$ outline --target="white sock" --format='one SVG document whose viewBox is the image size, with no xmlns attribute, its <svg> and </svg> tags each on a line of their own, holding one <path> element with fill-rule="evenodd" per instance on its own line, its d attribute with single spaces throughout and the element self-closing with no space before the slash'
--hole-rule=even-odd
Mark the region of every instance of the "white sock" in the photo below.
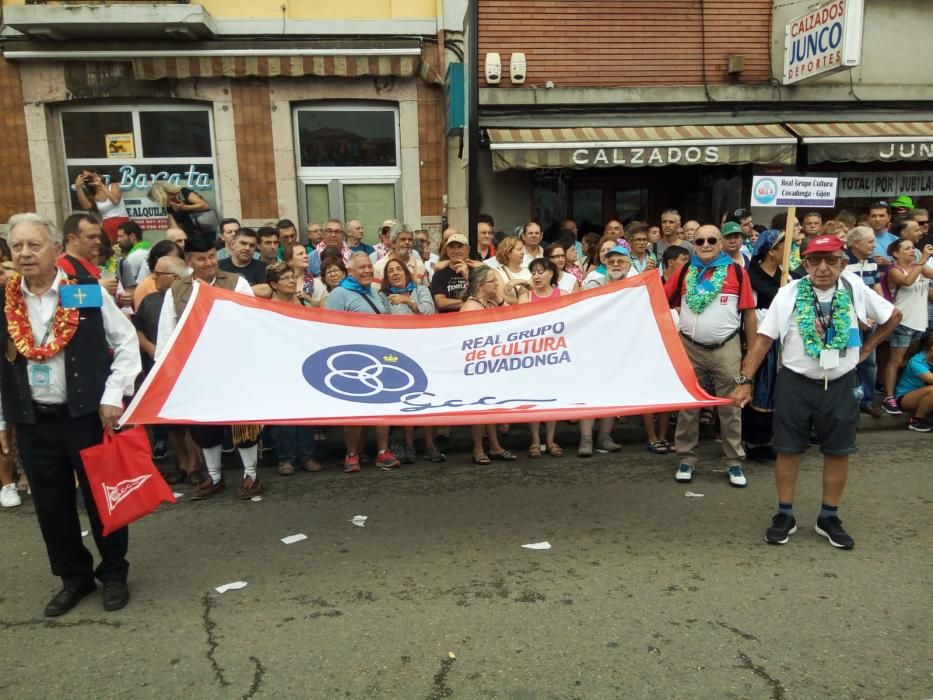
<svg viewBox="0 0 933 700">
<path fill-rule="evenodd" d="M 244 466 L 244 470 L 245 476 L 250 477 L 255 480 L 257 476 L 258 448 L 258 444 L 251 447 L 243 447 L 237 448 Z"/>
<path fill-rule="evenodd" d="M 213 483 L 216 484 L 221 480 L 222 476 L 221 472 L 222 446 L 219 445 L 214 447 L 202 448 L 208 473 Z"/>
</svg>

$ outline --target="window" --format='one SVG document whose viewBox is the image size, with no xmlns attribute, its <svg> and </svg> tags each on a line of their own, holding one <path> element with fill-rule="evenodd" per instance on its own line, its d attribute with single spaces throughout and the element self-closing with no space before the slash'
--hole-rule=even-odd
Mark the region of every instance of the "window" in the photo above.
<svg viewBox="0 0 933 700">
<path fill-rule="evenodd" d="M 101 173 L 102 180 L 119 184 L 129 215 L 145 229 L 165 229 L 167 225 L 166 212 L 145 196 L 154 180 L 165 180 L 196 192 L 217 209 L 218 199 L 216 189 L 211 112 L 209 108 L 184 104 L 133 107 L 125 106 L 96 106 L 64 109 L 60 113 L 68 190 L 73 210 L 80 210 L 74 183 L 80 173 L 85 170 Z"/>
<path fill-rule="evenodd" d="M 401 217 L 399 182 L 401 177 L 399 142 L 398 112 L 395 106 L 360 103 L 333 103 L 296 108 L 294 117 L 297 152 L 296 156 L 303 219 L 322 223 L 332 217 L 342 220 L 359 219 L 364 226 L 364 241 L 372 243 L 377 240 L 379 228 L 384 220 Z"/>
</svg>

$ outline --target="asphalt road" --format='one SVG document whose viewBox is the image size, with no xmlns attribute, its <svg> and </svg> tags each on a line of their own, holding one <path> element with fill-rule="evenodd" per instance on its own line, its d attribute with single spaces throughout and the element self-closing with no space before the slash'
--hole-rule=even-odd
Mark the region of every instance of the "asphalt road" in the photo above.
<svg viewBox="0 0 933 700">
<path fill-rule="evenodd" d="M 463 450 L 442 465 L 423 463 L 391 472 L 369 469 L 352 477 L 333 470 L 284 478 L 265 468 L 268 489 L 261 502 L 237 501 L 231 491 L 200 504 L 183 498 L 131 527 L 131 605 L 120 612 L 103 613 L 97 594 L 60 619 L 43 619 L 41 609 L 55 590 L 31 504 L 1 512 L 3 589 L 0 599 L 0 698 L 513 698 L 933 698 L 933 639 L 931 615 L 933 484 L 930 476 L 933 436 L 890 431 L 863 433 L 841 516 L 858 543 L 853 551 L 837 551 L 811 530 L 819 505 L 819 465 L 813 453 L 805 460 L 797 502 L 800 530 L 785 547 L 768 546 L 762 537 L 775 505 L 769 466 L 750 466 L 748 489 L 732 489 L 711 458 L 688 487 L 673 482 L 674 457 L 654 457 L 629 443 L 620 455 L 536 460 L 474 468 Z M 213 587 L 237 580 L 247 587 L 218 594 Z M 521 544 L 550 541 L 550 551 L 527 550 Z M 286 546 L 279 539 L 299 532 L 309 539 Z M 354 515 L 367 515 L 365 528 L 350 524 Z"/>
</svg>

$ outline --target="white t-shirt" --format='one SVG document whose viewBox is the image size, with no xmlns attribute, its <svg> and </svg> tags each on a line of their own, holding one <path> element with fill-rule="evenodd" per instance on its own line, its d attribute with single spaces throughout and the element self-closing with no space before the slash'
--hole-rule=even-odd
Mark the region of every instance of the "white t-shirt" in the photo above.
<svg viewBox="0 0 933 700">
<path fill-rule="evenodd" d="M 502 281 L 503 286 L 511 281 L 521 281 L 530 283 L 531 277 L 530 271 L 525 266 L 517 273 L 510 270 L 504 266 L 499 266 L 496 271 Z"/>
<path fill-rule="evenodd" d="M 782 365 L 795 373 L 817 380 L 834 380 L 853 370 L 858 363 L 859 347 L 847 347 L 844 357 L 840 351 L 839 366 L 833 369 L 825 370 L 820 367 L 819 358 L 811 358 L 805 351 L 795 318 L 794 309 L 800 280 L 794 280 L 781 289 L 775 297 L 763 321 L 758 328 L 758 332 L 782 343 Z M 852 288 L 851 326 L 850 338 L 858 338 L 858 320 L 872 319 L 884 324 L 891 316 L 894 306 L 863 283 L 860 278 L 843 271 Z M 814 290 L 822 303 L 832 300 L 835 290 Z M 841 279 L 837 283 L 837 289 L 845 289 Z"/>
<path fill-rule="evenodd" d="M 558 287 L 562 292 L 571 293 L 577 280 L 572 274 L 565 272 L 564 271 L 558 281 Z"/>
<path fill-rule="evenodd" d="M 543 247 L 539 245 L 538 249 L 537 254 L 530 253 L 526 246 L 526 251 L 522 263 L 525 268 L 534 260 L 538 258 L 544 257 L 544 251 Z"/>
<path fill-rule="evenodd" d="M 897 287 L 897 295 L 894 302 L 895 306 L 902 311 L 903 317 L 901 324 L 913 330 L 922 332 L 926 331 L 928 323 L 928 303 L 929 280 L 921 273 L 912 285 Z"/>
</svg>

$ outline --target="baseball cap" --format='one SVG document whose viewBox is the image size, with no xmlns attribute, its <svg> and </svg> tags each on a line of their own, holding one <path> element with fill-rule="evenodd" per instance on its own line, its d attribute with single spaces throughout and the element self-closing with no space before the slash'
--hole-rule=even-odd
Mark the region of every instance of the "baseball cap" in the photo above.
<svg viewBox="0 0 933 700">
<path fill-rule="evenodd" d="M 746 208 L 737 208 L 739 209 L 732 210 L 727 218 L 727 222 L 733 222 L 737 223 L 746 218 L 753 215 L 752 214 L 751 210 Z M 724 236 L 726 231 L 723 231 Z"/>
<path fill-rule="evenodd" d="M 900 195 L 890 202 L 890 205 L 895 208 L 903 208 L 912 209 L 914 208 L 914 204 L 911 197 L 904 195 Z"/>
<path fill-rule="evenodd" d="M 805 244 L 805 249 L 801 252 L 804 256 L 821 253 L 833 253 L 843 250 L 844 244 L 837 236 L 817 236 Z"/>
<path fill-rule="evenodd" d="M 631 256 L 630 250 L 628 248 L 621 245 L 616 245 L 605 253 L 607 260 L 610 255 L 622 255 L 630 258 Z"/>
<path fill-rule="evenodd" d="M 446 246 L 452 243 L 459 243 L 465 245 L 469 245 L 469 241 L 466 236 L 461 233 L 455 233 L 450 235 L 444 245 Z"/>
<path fill-rule="evenodd" d="M 723 225 L 721 229 L 722 236 L 734 235 L 736 234 L 741 235 L 745 235 L 740 225 L 735 222 L 730 220 Z"/>
</svg>

